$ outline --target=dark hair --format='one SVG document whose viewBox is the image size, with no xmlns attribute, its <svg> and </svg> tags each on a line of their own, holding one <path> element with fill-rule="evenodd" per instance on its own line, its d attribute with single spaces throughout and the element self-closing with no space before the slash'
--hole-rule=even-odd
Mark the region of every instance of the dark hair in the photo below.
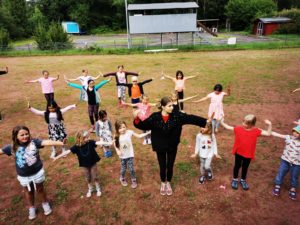
<svg viewBox="0 0 300 225">
<path fill-rule="evenodd" d="M 162 110 L 162 106 L 166 106 L 169 102 L 172 102 L 172 99 L 169 97 L 163 97 L 160 101 L 160 103 L 158 107 L 159 110 Z"/>
<path fill-rule="evenodd" d="M 20 130 L 26 130 L 29 134 L 29 139 L 27 143 L 24 144 L 28 145 L 31 141 L 31 138 L 29 128 L 25 126 L 21 125 L 19 126 L 17 126 L 13 128 L 12 133 L 13 149 L 13 153 L 15 153 L 19 145 L 21 144 L 18 139 L 17 136 Z"/>
<path fill-rule="evenodd" d="M 178 76 L 181 75 L 183 77 L 181 79 L 185 78 L 184 77 L 184 75 L 182 71 L 181 70 L 177 70 L 176 73 L 176 79 L 178 79 Z"/>
<path fill-rule="evenodd" d="M 57 120 L 60 121 L 64 120 L 61 112 L 60 108 L 54 100 L 47 102 L 47 105 L 46 110 L 44 114 L 44 116 L 46 123 L 50 124 L 49 123 L 49 116 L 50 112 L 48 108 L 51 107 L 55 108 L 55 112 L 57 113 Z"/>
<path fill-rule="evenodd" d="M 44 73 L 48 73 L 48 74 L 50 73 L 46 70 L 42 70 L 42 74 L 44 75 Z"/>
<path fill-rule="evenodd" d="M 120 69 L 118 68 L 123 68 L 124 70 L 124 66 L 122 65 L 117 65 L 119 66 L 116 68 Z"/>
<path fill-rule="evenodd" d="M 99 113 L 99 119 L 102 120 L 106 115 L 107 117 L 107 114 L 105 110 L 100 110 Z"/>
<path fill-rule="evenodd" d="M 125 122 L 126 121 L 118 120 L 115 122 L 115 128 L 116 132 L 114 137 L 115 139 L 115 144 L 118 149 L 120 146 L 119 138 L 120 136 L 119 130 L 122 125 L 125 124 L 123 125 L 127 126 Z"/>
<path fill-rule="evenodd" d="M 82 73 L 86 72 L 86 69 L 82 69 Z"/>
<path fill-rule="evenodd" d="M 216 84 L 214 87 L 214 91 L 217 91 L 222 92 L 223 88 L 221 84 Z"/>
<path fill-rule="evenodd" d="M 87 83 L 88 85 L 93 81 L 95 81 L 93 79 L 89 79 Z"/>
</svg>

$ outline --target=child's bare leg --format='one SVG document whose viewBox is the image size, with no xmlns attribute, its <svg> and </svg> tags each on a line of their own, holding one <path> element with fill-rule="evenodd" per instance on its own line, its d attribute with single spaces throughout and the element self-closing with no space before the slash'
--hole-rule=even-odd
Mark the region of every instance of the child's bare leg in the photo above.
<svg viewBox="0 0 300 225">
<path fill-rule="evenodd" d="M 42 205 L 44 212 L 45 215 L 48 215 L 52 213 L 52 210 L 49 204 L 46 193 L 43 183 L 44 182 L 37 184 L 36 185 L 36 190 L 39 196 L 42 200 Z"/>
<path fill-rule="evenodd" d="M 88 197 L 92 197 L 91 196 L 93 189 L 92 181 L 91 168 L 82 167 L 84 175 L 88 184 L 88 191 L 86 196 Z"/>
<path fill-rule="evenodd" d="M 34 207 L 34 188 L 32 187 L 30 192 L 27 187 L 24 187 L 23 189 L 24 191 L 24 195 L 26 203 L 28 207 L 29 208 Z"/>
<path fill-rule="evenodd" d="M 37 184 L 36 185 L 36 189 L 37 193 L 42 200 L 43 203 L 48 202 L 47 195 L 43 185 L 44 182 Z"/>
</svg>

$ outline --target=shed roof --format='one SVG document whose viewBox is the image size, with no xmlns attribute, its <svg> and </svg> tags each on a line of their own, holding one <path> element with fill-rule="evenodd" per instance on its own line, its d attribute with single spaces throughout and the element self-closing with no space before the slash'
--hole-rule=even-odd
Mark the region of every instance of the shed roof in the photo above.
<svg viewBox="0 0 300 225">
<path fill-rule="evenodd" d="M 199 7 L 197 3 L 195 2 L 175 2 L 171 3 L 160 3 L 142 4 L 129 4 L 128 6 L 128 10 L 145 10 L 162 9 L 178 9 L 193 8 L 197 8 Z"/>
<path fill-rule="evenodd" d="M 259 18 L 258 20 L 262 21 L 264 23 L 288 23 L 292 21 L 290 18 L 284 17 L 275 17 L 273 18 Z"/>
</svg>

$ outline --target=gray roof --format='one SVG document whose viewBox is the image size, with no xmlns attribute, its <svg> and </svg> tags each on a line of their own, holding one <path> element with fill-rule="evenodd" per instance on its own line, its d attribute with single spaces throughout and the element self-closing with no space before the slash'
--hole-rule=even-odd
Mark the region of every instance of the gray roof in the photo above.
<svg viewBox="0 0 300 225">
<path fill-rule="evenodd" d="M 193 8 L 197 8 L 199 7 L 196 2 L 174 2 L 172 3 L 161 3 L 143 4 L 129 4 L 128 6 L 128 10 L 145 10 L 162 9 L 176 9 Z"/>
<path fill-rule="evenodd" d="M 264 23 L 287 23 L 293 21 L 289 18 L 285 17 L 275 17 L 273 18 L 259 18 L 258 20 L 262 21 Z"/>
</svg>

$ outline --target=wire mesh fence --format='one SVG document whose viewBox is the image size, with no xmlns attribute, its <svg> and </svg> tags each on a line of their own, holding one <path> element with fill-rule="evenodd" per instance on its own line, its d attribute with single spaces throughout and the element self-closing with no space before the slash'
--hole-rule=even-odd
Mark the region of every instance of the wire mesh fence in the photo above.
<svg viewBox="0 0 300 225">
<path fill-rule="evenodd" d="M 235 37 L 237 44 L 257 43 L 278 42 L 284 43 L 295 42 L 300 42 L 299 36 L 282 35 L 279 37 L 272 37 L 249 35 L 244 35 L 224 33 L 221 34 L 217 37 L 213 37 L 206 33 L 194 32 L 196 33 L 174 33 L 162 34 L 140 35 L 136 35 L 129 38 L 125 35 L 103 36 L 72 36 L 72 43 L 43 43 L 39 45 L 37 43 L 33 42 L 26 44 L 21 44 L 14 46 L 4 47 L 6 46 L 0 46 L 0 51 L 25 51 L 30 52 L 40 50 L 55 50 L 78 49 L 88 49 L 92 50 L 97 49 L 108 49 L 137 48 L 143 49 L 160 48 L 169 48 L 183 46 L 192 46 L 207 45 L 218 46 L 227 45 L 229 37 Z"/>
</svg>

